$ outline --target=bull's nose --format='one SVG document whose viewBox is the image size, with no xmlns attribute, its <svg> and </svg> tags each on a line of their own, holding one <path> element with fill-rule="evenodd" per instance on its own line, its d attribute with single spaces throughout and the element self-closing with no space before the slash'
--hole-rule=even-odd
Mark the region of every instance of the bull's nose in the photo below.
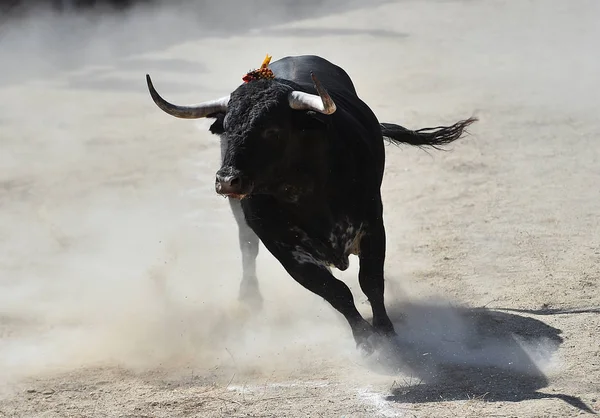
<svg viewBox="0 0 600 418">
<path fill-rule="evenodd" d="M 217 175 L 216 180 L 216 184 L 217 192 L 223 194 L 239 194 L 241 190 L 241 180 L 239 176 L 231 175 L 227 176 L 223 176 Z"/>
<path fill-rule="evenodd" d="M 217 193 L 228 196 L 240 198 L 247 194 L 247 185 L 240 174 L 231 170 L 224 170 L 225 172 L 220 171 L 216 174 L 215 188 Z"/>
</svg>

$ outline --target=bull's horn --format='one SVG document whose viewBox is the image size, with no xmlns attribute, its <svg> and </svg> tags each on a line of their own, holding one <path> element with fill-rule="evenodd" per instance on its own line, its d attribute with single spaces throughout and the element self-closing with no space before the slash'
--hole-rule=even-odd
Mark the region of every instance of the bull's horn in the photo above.
<svg viewBox="0 0 600 418">
<path fill-rule="evenodd" d="M 168 114 L 179 118 L 190 119 L 203 118 L 215 113 L 227 111 L 227 106 L 229 99 L 229 95 L 216 100 L 204 102 L 196 105 L 180 106 L 172 104 L 161 97 L 155 89 L 152 83 L 150 76 L 147 73 L 146 78 L 148 88 L 152 98 L 158 107 Z"/>
<path fill-rule="evenodd" d="M 296 110 L 311 110 L 328 115 L 333 114 L 336 110 L 336 106 L 334 102 L 327 92 L 313 73 L 311 71 L 311 76 L 316 89 L 319 95 L 315 95 L 299 91 L 295 91 L 291 92 L 288 98 L 290 107 Z"/>
</svg>

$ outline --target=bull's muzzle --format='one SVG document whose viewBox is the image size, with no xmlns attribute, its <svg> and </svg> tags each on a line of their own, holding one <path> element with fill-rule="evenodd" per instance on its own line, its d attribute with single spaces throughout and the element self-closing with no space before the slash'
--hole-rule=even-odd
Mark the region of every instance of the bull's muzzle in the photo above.
<svg viewBox="0 0 600 418">
<path fill-rule="evenodd" d="M 234 169 L 230 167 L 223 167 L 216 173 L 215 188 L 216 192 L 221 195 L 233 198 L 242 199 L 248 195 L 251 192 L 252 186 L 251 182 L 246 179 L 239 170 Z"/>
</svg>

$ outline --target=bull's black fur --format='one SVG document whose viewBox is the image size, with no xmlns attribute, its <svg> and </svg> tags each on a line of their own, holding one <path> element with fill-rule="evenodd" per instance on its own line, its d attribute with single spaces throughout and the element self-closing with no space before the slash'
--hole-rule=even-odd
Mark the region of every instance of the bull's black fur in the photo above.
<svg viewBox="0 0 600 418">
<path fill-rule="evenodd" d="M 226 112 L 211 115 L 215 120 L 209 131 L 221 136 L 222 165 L 217 174 L 219 179 L 235 177 L 239 196 L 246 196 L 243 200 L 229 199 L 238 226 L 243 263 L 243 276 L 240 292 L 241 299 L 258 303 L 262 302 L 256 276 L 256 258 L 258 253 L 259 239 L 298 283 L 326 300 L 347 319 L 357 343 L 370 350 L 370 337 L 379 334 L 394 334 L 394 328 L 387 315 L 384 300 L 384 269 L 386 241 L 380 190 L 385 164 L 384 136 L 396 143 L 437 147 L 458 139 L 473 119 L 460 122 L 452 126 L 429 130 L 410 131 L 397 125 L 379 122 L 373 112 L 358 96 L 350 78 L 343 69 L 318 56 L 297 56 L 280 59 L 269 65 L 276 79 L 252 81 L 239 86 L 231 95 Z M 349 288 L 330 273 L 329 265 L 345 271 L 350 253 L 359 255 L 359 284 L 373 308 L 373 325 L 365 321 L 356 308 Z M 310 72 L 317 76 L 336 104 L 338 110 L 330 115 L 291 109 L 286 98 L 293 89 L 317 95 Z"/>
</svg>

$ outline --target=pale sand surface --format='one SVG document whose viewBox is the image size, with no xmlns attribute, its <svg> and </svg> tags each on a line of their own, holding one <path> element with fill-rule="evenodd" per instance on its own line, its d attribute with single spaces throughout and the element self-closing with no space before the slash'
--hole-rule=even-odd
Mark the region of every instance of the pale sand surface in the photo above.
<svg viewBox="0 0 600 418">
<path fill-rule="evenodd" d="M 266 8 L 261 14 L 247 5 L 193 14 L 187 9 L 140 9 L 120 22 L 108 16 L 93 22 L 40 18 L 2 26 L 0 41 L 0 417 L 565 417 L 600 411 L 600 159 L 600 59 L 598 53 L 600 5 L 597 1 L 495 1 L 324 2 L 319 9 Z M 221 97 L 236 87 L 245 71 L 259 66 L 266 52 L 276 58 L 297 54 L 320 54 L 347 69 L 360 95 L 384 122 L 396 122 L 413 129 L 450 123 L 474 115 L 481 119 L 447 153 L 389 146 L 383 190 L 388 238 L 388 306 L 398 314 L 399 350 L 388 363 L 361 360 L 346 324 L 328 305 L 296 284 L 263 248 L 259 256 L 259 277 L 265 300 L 265 310 L 251 317 L 236 304 L 237 288 L 241 276 L 236 227 L 227 202 L 214 194 L 214 175 L 219 165 L 219 140 L 208 133 L 209 122 L 178 121 L 156 109 L 147 92 L 143 75 L 150 73 L 160 94 L 179 104 Z M 351 286 L 361 310 L 370 312 L 356 278 L 357 262 L 348 271 L 335 273 Z M 229 24 L 216 25 L 230 15 L 238 16 Z"/>
</svg>

